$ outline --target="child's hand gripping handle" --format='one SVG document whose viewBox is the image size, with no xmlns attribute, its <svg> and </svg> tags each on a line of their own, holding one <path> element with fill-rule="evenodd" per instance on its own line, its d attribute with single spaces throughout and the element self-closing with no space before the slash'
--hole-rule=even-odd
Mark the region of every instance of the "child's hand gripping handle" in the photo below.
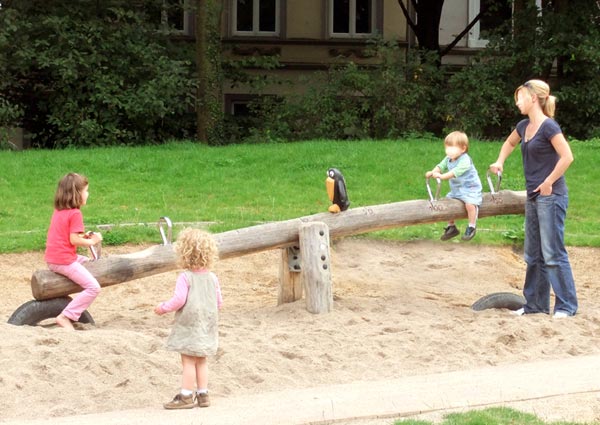
<svg viewBox="0 0 600 425">
<path fill-rule="evenodd" d="M 100 233 L 96 233 L 91 231 L 87 231 L 84 236 L 85 239 L 90 239 L 95 240 L 94 244 L 89 246 L 89 249 L 92 256 L 93 260 L 97 260 L 101 257 L 102 237 Z"/>
</svg>

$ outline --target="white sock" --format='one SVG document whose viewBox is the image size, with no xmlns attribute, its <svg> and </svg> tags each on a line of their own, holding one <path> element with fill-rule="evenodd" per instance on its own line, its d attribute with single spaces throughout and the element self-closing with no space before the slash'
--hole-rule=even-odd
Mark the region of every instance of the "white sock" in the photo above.
<svg viewBox="0 0 600 425">
<path fill-rule="evenodd" d="M 191 390 L 181 389 L 181 393 L 182 395 L 187 397 L 193 394 L 193 391 Z"/>
<path fill-rule="evenodd" d="M 195 392 L 198 394 L 207 394 L 208 392 L 208 390 L 206 389 L 199 389 Z"/>
</svg>

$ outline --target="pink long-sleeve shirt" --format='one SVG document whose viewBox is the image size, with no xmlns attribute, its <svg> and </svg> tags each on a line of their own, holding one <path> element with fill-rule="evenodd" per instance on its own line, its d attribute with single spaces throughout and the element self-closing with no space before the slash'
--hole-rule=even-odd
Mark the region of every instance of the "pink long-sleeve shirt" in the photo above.
<svg viewBox="0 0 600 425">
<path fill-rule="evenodd" d="M 161 314 L 172 312 L 181 309 L 186 303 L 190 285 L 188 281 L 185 273 L 180 273 L 177 279 L 173 296 L 171 299 L 160 304 Z M 205 269 L 200 269 L 198 270 L 193 270 L 192 273 L 209 273 L 215 283 L 217 299 L 217 305 L 219 309 L 221 308 L 223 303 L 221 290 L 218 278 L 213 272 L 210 272 Z"/>
</svg>

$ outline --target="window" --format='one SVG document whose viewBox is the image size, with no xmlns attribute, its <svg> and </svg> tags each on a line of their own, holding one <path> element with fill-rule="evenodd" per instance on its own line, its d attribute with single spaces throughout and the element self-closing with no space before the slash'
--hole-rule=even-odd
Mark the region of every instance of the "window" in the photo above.
<svg viewBox="0 0 600 425">
<path fill-rule="evenodd" d="M 368 37 L 374 35 L 376 25 L 375 0 L 329 0 L 329 20 L 330 36 L 335 37 Z"/>
<path fill-rule="evenodd" d="M 245 118 L 251 116 L 251 112 L 249 104 L 250 100 L 234 100 L 230 102 L 229 114 L 237 117 L 241 117 Z"/>
<path fill-rule="evenodd" d="M 490 32 L 496 29 L 508 20 L 512 18 L 512 0 L 469 0 L 469 23 L 475 18 L 483 7 L 489 8 L 490 12 L 482 16 L 479 22 L 476 23 L 469 33 L 468 43 L 469 47 L 484 47 L 488 44 L 487 36 Z M 535 0 L 538 8 L 541 8 L 541 0 Z"/>
<path fill-rule="evenodd" d="M 232 12 L 233 24 L 233 35 L 239 35 L 262 36 L 271 36 L 279 34 L 279 22 L 280 0 L 233 0 L 233 8 Z"/>
<path fill-rule="evenodd" d="M 162 0 L 161 19 L 161 25 L 169 31 L 175 33 L 182 33 L 190 36 L 191 30 L 190 22 L 191 16 L 188 10 L 187 0 Z"/>
</svg>

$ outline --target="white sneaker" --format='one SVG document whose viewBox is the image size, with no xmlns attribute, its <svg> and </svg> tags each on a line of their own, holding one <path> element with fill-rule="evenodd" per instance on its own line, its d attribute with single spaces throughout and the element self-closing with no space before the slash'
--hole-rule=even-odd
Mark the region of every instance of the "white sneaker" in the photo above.
<svg viewBox="0 0 600 425">
<path fill-rule="evenodd" d="M 513 311 L 511 311 L 511 314 L 518 316 L 520 316 L 524 315 L 525 311 L 524 313 L 524 308 L 520 308 L 520 309 Z"/>
<path fill-rule="evenodd" d="M 569 317 L 569 314 L 563 311 L 557 311 L 553 314 L 553 318 L 556 319 L 560 319 Z"/>
</svg>

